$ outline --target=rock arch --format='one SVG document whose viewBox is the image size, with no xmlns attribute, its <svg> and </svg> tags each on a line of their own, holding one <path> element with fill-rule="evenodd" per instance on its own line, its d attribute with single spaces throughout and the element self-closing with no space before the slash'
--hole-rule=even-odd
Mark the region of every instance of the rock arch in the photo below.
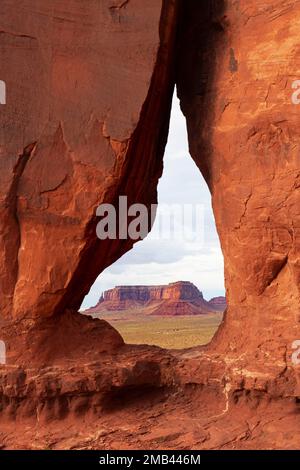
<svg viewBox="0 0 300 470">
<path fill-rule="evenodd" d="M 26 22 L 21 10 L 9 0 L 1 15 L 1 67 L 14 82 L 1 124 L 0 223 L 0 331 L 10 353 L 8 367 L 18 365 L 11 377 L 17 387 L 4 388 L 2 393 L 11 410 L 36 419 L 37 410 L 46 418 L 62 419 L 92 410 L 96 414 L 129 397 L 132 388 L 150 404 L 149 390 L 173 399 L 172 391 L 194 394 L 193 406 L 226 424 L 240 422 L 240 409 L 251 418 L 243 433 L 230 440 L 242 447 L 252 431 L 248 424 L 256 419 L 248 404 L 265 403 L 273 420 L 280 415 L 277 404 L 288 410 L 295 430 L 299 393 L 299 370 L 291 362 L 292 343 L 299 338 L 299 286 L 300 282 L 299 243 L 299 110 L 291 103 L 288 77 L 299 78 L 298 30 L 292 26 L 300 15 L 299 2 L 293 2 L 293 8 L 285 9 L 284 2 L 270 2 L 270 8 L 252 0 L 244 8 L 242 2 L 206 1 L 147 0 L 141 9 L 134 0 L 119 5 L 113 0 L 88 3 L 83 23 L 80 2 L 57 2 L 53 14 L 49 16 L 50 2 L 45 0 L 39 7 L 39 15 L 44 17 L 43 28 L 37 20 L 36 1 L 28 0 Z M 129 203 L 140 202 L 149 205 L 156 201 L 156 185 L 162 170 L 162 158 L 167 137 L 171 101 L 175 81 L 187 121 L 191 153 L 210 187 L 218 230 L 224 255 L 228 308 L 222 327 L 211 344 L 205 349 L 178 354 L 150 349 L 129 350 L 115 331 L 104 322 L 84 318 L 76 313 L 84 296 L 100 271 L 132 247 L 130 242 L 101 243 L 97 240 L 95 210 L 101 202 L 113 202 L 121 195 L 128 195 Z M 207 447 L 223 447 L 212 421 L 209 438 L 204 427 L 197 440 Z M 72 371 L 75 363 L 77 369 L 76 380 Z M 266 436 L 264 445 L 274 441 Z M 16 33 L 11 33 L 11 24 L 15 25 Z M 281 432 L 279 420 L 276 429 Z"/>
</svg>

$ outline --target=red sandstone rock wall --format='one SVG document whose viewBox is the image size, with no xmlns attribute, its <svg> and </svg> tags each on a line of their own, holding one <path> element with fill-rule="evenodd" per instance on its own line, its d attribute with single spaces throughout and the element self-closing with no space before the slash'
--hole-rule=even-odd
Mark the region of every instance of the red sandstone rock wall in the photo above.
<svg viewBox="0 0 300 470">
<path fill-rule="evenodd" d="M 96 237 L 95 211 L 100 202 L 112 202 L 121 194 L 129 196 L 129 204 L 136 201 L 148 204 L 156 202 L 156 185 L 162 170 L 162 157 L 167 136 L 169 113 L 173 89 L 172 69 L 174 37 L 176 26 L 177 2 L 160 0 L 133 0 L 121 3 L 115 0 L 91 1 L 87 2 L 51 0 L 36 1 L 32 0 L 3 0 L 1 4 L 0 31 L 0 78 L 7 83 L 7 104 L 1 107 L 0 150 L 0 306 L 2 318 L 47 317 L 69 308 L 78 309 L 84 297 L 99 272 L 132 246 L 132 242 L 100 242 Z"/>
<path fill-rule="evenodd" d="M 3 0 L 1 7 L 0 32 L 1 79 L 7 84 L 7 105 L 1 106 L 0 201 L 0 297 L 1 319 L 6 319 L 7 331 L 12 332 L 8 321 L 25 317 L 24 325 L 32 327 L 31 319 L 55 316 L 69 310 L 76 311 L 98 273 L 132 246 L 130 241 L 100 243 L 95 234 L 95 210 L 101 201 L 114 202 L 120 194 L 128 194 L 130 202 L 155 202 L 157 182 L 162 170 L 162 157 L 166 140 L 173 84 L 174 40 L 176 31 L 177 1 L 144 0 L 143 6 L 136 0 L 120 4 L 112 0 L 84 3 L 71 0 L 66 9 L 64 2 L 24 0 L 19 4 L 12 0 Z M 191 0 L 183 5 L 180 21 L 176 79 L 183 110 L 187 118 L 191 154 L 205 177 L 211 190 L 217 225 L 225 258 L 225 275 L 229 307 L 222 327 L 211 347 L 226 355 L 230 351 L 244 356 L 245 364 L 254 363 L 262 368 L 276 364 L 277 369 L 293 376 L 294 368 L 290 361 L 291 345 L 299 336 L 299 292 L 300 274 L 299 251 L 299 109 L 291 103 L 292 81 L 299 78 L 298 30 L 296 26 L 300 13 L 298 2 L 271 1 L 227 2 L 222 0 L 202 2 Z"/>
<path fill-rule="evenodd" d="M 177 1 L 147 0 L 81 2 L 76 0 L 2 0 L 0 23 L 0 79 L 7 83 L 7 104 L 0 107 L 0 307 L 8 363 L 1 366 L 1 448 L 47 448 L 106 448 L 157 448 L 163 442 L 168 448 L 299 448 L 299 372 L 291 362 L 291 343 L 299 337 L 299 286 L 300 282 L 299 229 L 299 108 L 291 103 L 291 81 L 300 78 L 299 33 L 300 6 L 297 0 L 211 0 L 182 2 L 177 70 L 177 84 L 183 110 L 187 118 L 191 153 L 211 188 L 216 221 L 225 258 L 226 283 L 229 306 L 220 332 L 208 347 L 181 352 L 168 352 L 148 347 L 124 347 L 121 338 L 105 323 L 74 314 L 98 273 L 131 247 L 129 243 L 103 244 L 95 240 L 95 209 L 101 201 L 114 201 L 119 194 L 128 194 L 131 201 L 154 203 L 166 137 L 173 84 L 172 66 Z M 49 317 L 37 326 L 38 317 Z M 99 419 L 104 427 L 99 434 Z"/>
<path fill-rule="evenodd" d="M 192 0 L 186 3 L 184 25 L 182 29 L 180 58 L 178 66 L 178 90 L 183 111 L 187 119 L 191 154 L 205 177 L 212 193 L 214 213 L 224 255 L 228 307 L 225 320 L 212 346 L 224 354 L 233 354 L 243 359 L 244 367 L 250 370 L 274 370 L 283 374 L 294 391 L 296 366 L 291 362 L 291 348 L 293 341 L 300 337 L 300 304 L 299 300 L 300 272 L 300 215 L 299 168 L 300 142 L 299 138 L 300 108 L 291 103 L 292 82 L 300 77 L 299 35 L 297 26 L 300 18 L 300 2 L 271 1 L 208 1 L 204 3 Z"/>
</svg>

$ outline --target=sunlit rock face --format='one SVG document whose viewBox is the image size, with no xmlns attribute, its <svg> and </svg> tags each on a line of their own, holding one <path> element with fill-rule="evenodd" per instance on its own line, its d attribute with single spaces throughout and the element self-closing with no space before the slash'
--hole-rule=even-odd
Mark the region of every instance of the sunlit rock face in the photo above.
<svg viewBox="0 0 300 470">
<path fill-rule="evenodd" d="M 103 301 L 115 301 L 132 300 L 145 302 L 153 300 L 196 300 L 203 299 L 203 295 L 194 284 L 190 282 L 178 281 L 167 285 L 147 286 L 118 286 L 103 293 Z"/>
<path fill-rule="evenodd" d="M 157 201 L 157 183 L 162 171 L 162 160 L 167 137 L 174 82 L 174 59 L 178 9 L 178 1 L 151 0 L 119 2 L 115 0 L 88 1 L 42 1 L 26 0 L 20 5 L 12 0 L 5 0 L 1 6 L 0 31 L 0 78 L 5 87 L 5 104 L 1 104 L 0 155 L 0 338 L 5 340 L 8 364 L 48 364 L 83 357 L 87 360 L 95 360 L 99 355 L 122 346 L 123 341 L 119 334 L 104 321 L 91 320 L 78 314 L 82 301 L 100 272 L 133 246 L 133 240 L 100 240 L 96 233 L 97 222 L 96 209 L 102 203 L 116 204 L 120 195 L 127 196 L 128 205 L 138 202 L 149 206 Z"/>
<path fill-rule="evenodd" d="M 231 1 L 207 1 L 205 5 L 196 1 L 189 2 L 185 9 L 180 47 L 178 70 L 178 90 L 182 108 L 187 120 L 191 154 L 206 179 L 212 193 L 214 213 L 224 255 L 228 307 L 225 320 L 212 345 L 219 351 L 243 358 L 244 367 L 250 370 L 275 370 L 289 378 L 290 391 L 295 389 L 295 367 L 291 359 L 292 342 L 300 336 L 299 284 L 300 278 L 299 236 L 300 232 L 299 192 L 300 176 L 299 169 L 300 141 L 299 137 L 300 109 L 292 103 L 293 81 L 299 77 L 300 58 L 297 25 L 300 20 L 300 7 L 295 0 L 287 10 L 284 2 Z"/>
<path fill-rule="evenodd" d="M 105 302 L 113 301 L 117 301 L 121 302 L 124 301 L 128 301 L 147 302 L 151 300 L 157 299 L 161 300 L 163 295 L 164 290 L 164 286 L 118 286 L 103 293 L 103 298 L 99 301 L 103 300 Z"/>
<path fill-rule="evenodd" d="M 83 299 L 99 272 L 132 246 L 130 241 L 100 243 L 96 236 L 96 209 L 101 202 L 112 202 L 121 194 L 128 196 L 128 202 L 155 203 L 157 182 L 162 170 L 162 159 L 166 140 L 173 87 L 172 68 L 177 8 L 177 2 L 156 0 L 120 2 L 112 0 L 81 2 L 76 0 L 66 1 L 23 1 L 21 6 L 12 0 L 5 0 L 1 6 L 0 33 L 0 51 L 1 79 L 6 85 L 6 105 L 1 105 L 0 170 L 0 303 L 1 315 L 7 318 L 48 317 L 67 308 L 79 309 Z"/>
<path fill-rule="evenodd" d="M 120 311 L 130 309 L 135 309 L 137 314 L 164 315 L 172 316 L 183 315 L 194 315 L 205 314 L 217 311 L 225 311 L 225 306 L 219 302 L 218 305 L 205 300 L 202 293 L 193 283 L 186 281 L 178 281 L 167 285 L 143 286 L 118 286 L 103 293 L 96 305 L 83 313 L 95 315 L 105 311 Z"/>
</svg>

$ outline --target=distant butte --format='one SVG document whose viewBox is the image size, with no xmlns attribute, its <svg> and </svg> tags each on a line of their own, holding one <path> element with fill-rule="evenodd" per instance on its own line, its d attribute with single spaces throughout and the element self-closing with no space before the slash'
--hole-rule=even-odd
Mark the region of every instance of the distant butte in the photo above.
<svg viewBox="0 0 300 470">
<path fill-rule="evenodd" d="M 209 301 L 205 300 L 201 291 L 192 283 L 188 281 L 179 281 L 165 285 L 160 285 L 118 286 L 104 292 L 96 306 L 85 311 L 86 314 L 96 315 L 106 311 L 120 311 L 130 309 L 137 309 L 139 313 L 146 313 L 152 315 L 170 316 L 185 315 L 196 315 L 224 311 L 226 307 L 226 301 L 225 297 L 218 297 L 214 298 Z"/>
</svg>

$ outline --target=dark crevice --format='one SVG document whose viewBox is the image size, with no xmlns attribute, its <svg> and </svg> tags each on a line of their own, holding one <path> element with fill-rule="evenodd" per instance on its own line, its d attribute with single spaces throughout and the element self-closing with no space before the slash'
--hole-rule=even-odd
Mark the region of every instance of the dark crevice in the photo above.
<svg viewBox="0 0 300 470">
<path fill-rule="evenodd" d="M 260 294 L 261 296 L 266 289 L 272 285 L 274 281 L 276 281 L 280 274 L 284 269 L 287 265 L 289 260 L 288 255 L 286 255 L 274 265 L 272 271 L 272 275 L 268 280 L 268 281 Z"/>
<path fill-rule="evenodd" d="M 227 6 L 227 0 L 208 0 L 204 2 L 197 0 L 190 0 L 185 3 L 179 31 L 179 45 L 176 75 L 176 86 L 181 109 L 186 119 L 190 154 L 203 176 L 212 194 L 214 190 L 213 184 L 215 163 L 213 143 L 213 135 L 215 118 L 216 88 L 216 81 L 218 73 L 218 66 L 227 51 L 229 42 L 228 33 L 230 26 L 229 20 L 226 14 Z M 213 338 L 206 348 L 218 342 L 224 328 L 227 316 L 227 310 L 225 310 L 222 321 Z M 230 55 L 228 50 L 228 67 L 230 67 Z"/>
<path fill-rule="evenodd" d="M 217 60 L 222 54 L 227 42 L 228 19 L 225 14 L 226 0 L 208 0 L 204 3 L 197 0 L 189 0 L 185 5 L 179 33 L 179 45 L 176 83 L 182 111 L 186 118 L 190 147 L 190 153 L 205 179 L 211 191 L 212 189 L 212 174 L 213 169 L 212 154 L 212 135 L 214 116 L 214 105 L 215 101 L 214 88 L 217 70 Z M 195 144 L 195 139 L 190 137 L 196 134 L 200 137 Z M 201 116 L 199 110 L 203 110 Z"/>
<path fill-rule="evenodd" d="M 10 309 L 11 302 L 13 297 L 14 290 L 18 277 L 18 256 L 21 243 L 21 232 L 18 211 L 18 192 L 20 181 L 25 170 L 27 164 L 36 146 L 36 142 L 28 145 L 24 148 L 23 153 L 19 155 L 13 170 L 13 178 L 5 201 L 6 223 L 6 230 L 8 234 L 4 242 L 4 249 L 10 264 L 6 268 L 6 278 L 9 279 L 8 285 L 10 285 L 12 290 L 9 295 L 9 303 L 8 308 Z"/>
<path fill-rule="evenodd" d="M 130 0 L 124 0 L 123 2 L 118 5 L 110 6 L 109 9 L 112 10 L 121 10 L 123 8 L 127 6 Z"/>
</svg>

